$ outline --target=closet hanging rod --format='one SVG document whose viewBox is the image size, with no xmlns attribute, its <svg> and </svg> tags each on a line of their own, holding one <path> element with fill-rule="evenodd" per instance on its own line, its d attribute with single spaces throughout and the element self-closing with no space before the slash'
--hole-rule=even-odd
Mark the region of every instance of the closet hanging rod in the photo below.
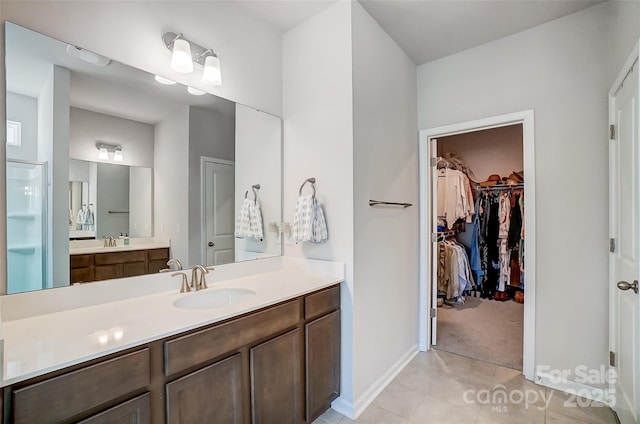
<svg viewBox="0 0 640 424">
<path fill-rule="evenodd" d="M 109 210 L 108 213 L 111 214 L 129 214 L 129 211 L 113 211 Z"/>
<path fill-rule="evenodd" d="M 406 208 L 412 206 L 414 206 L 410 203 L 407 203 L 391 202 L 375 200 L 369 200 L 369 206 L 373 207 L 374 206 L 382 205 L 397 206 L 403 206 L 401 207 Z"/>
<path fill-rule="evenodd" d="M 501 190 L 517 189 L 521 189 L 524 188 L 524 184 L 509 184 L 507 185 L 498 185 L 485 187 L 481 186 L 478 188 L 482 191 Z"/>
</svg>

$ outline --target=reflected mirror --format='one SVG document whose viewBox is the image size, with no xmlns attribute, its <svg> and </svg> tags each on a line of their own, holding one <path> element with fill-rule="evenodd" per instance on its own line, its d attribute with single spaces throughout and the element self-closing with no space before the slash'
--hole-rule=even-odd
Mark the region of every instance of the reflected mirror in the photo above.
<svg viewBox="0 0 640 424">
<path fill-rule="evenodd" d="M 7 287 L 2 288 L 7 294 L 155 272 L 164 267 L 168 257 L 179 259 L 185 266 L 197 264 L 214 265 L 281 255 L 279 224 L 282 220 L 281 165 L 281 118 L 209 94 L 194 96 L 182 84 L 162 85 L 150 74 L 11 23 L 5 22 L 7 135 Z M 259 207 L 261 232 L 245 230 L 242 226 L 246 200 Z"/>
</svg>

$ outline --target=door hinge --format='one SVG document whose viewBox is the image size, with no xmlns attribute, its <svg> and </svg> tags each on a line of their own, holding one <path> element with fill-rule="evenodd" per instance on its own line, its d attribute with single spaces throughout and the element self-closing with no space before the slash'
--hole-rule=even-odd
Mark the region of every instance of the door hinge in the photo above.
<svg viewBox="0 0 640 424">
<path fill-rule="evenodd" d="M 610 253 L 615 253 L 616 244 L 615 242 L 615 238 L 610 238 L 609 243 L 609 249 Z"/>
<path fill-rule="evenodd" d="M 437 237 L 438 237 L 437 233 L 432 233 L 431 236 L 431 242 L 433 242 L 433 243 L 437 242 Z"/>
<path fill-rule="evenodd" d="M 431 157 L 431 158 L 430 162 L 432 167 L 436 167 L 437 165 L 437 158 L 435 157 Z"/>
<path fill-rule="evenodd" d="M 436 316 L 436 310 L 435 308 L 431 308 L 430 311 L 430 318 L 435 318 Z"/>
<path fill-rule="evenodd" d="M 615 134 L 616 136 L 615 129 L 615 125 L 611 124 L 609 127 L 610 135 L 609 133 L 609 138 L 611 141 L 615 140 Z"/>
<path fill-rule="evenodd" d="M 616 354 L 612 351 L 610 351 L 609 354 L 609 362 L 610 366 L 616 366 Z"/>
</svg>

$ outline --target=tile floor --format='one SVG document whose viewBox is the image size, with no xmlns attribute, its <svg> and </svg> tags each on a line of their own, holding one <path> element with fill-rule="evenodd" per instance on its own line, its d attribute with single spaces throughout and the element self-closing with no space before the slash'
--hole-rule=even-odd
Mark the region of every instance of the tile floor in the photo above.
<svg viewBox="0 0 640 424">
<path fill-rule="evenodd" d="M 575 400 L 563 393 L 540 386 L 525 380 L 520 372 L 462 356 L 432 349 L 428 352 L 420 352 L 375 400 L 355 422 L 330 409 L 312 424 L 345 424 L 350 423 L 387 424 L 502 424 L 615 424 L 616 420 L 609 408 L 593 402 L 582 403 L 582 399 Z M 506 393 L 511 401 L 501 403 L 497 394 Z M 496 403 L 484 401 L 488 399 L 496 399 Z M 520 398 L 527 395 L 528 402 Z"/>
</svg>

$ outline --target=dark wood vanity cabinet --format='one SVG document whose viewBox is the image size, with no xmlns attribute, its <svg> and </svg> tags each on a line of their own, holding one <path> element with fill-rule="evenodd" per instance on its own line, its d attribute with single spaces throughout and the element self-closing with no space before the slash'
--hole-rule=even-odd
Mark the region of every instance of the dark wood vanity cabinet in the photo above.
<svg viewBox="0 0 640 424">
<path fill-rule="evenodd" d="M 340 348 L 340 290 L 338 285 L 237 317 L 95 360 L 4 388 L 3 406 L 3 423 L 30 424 L 65 423 L 77 422 L 95 424 L 109 423 L 138 424 L 158 423 L 177 424 L 205 423 L 212 424 L 309 424 L 325 411 L 339 394 Z"/>
<path fill-rule="evenodd" d="M 158 248 L 154 249 L 147 249 L 113 252 L 70 255 L 70 279 L 72 284 L 85 282 L 98 281 L 117 278 L 130 277 L 158 272 L 161 268 L 167 268 L 166 264 L 169 259 L 169 248 Z"/>
</svg>

